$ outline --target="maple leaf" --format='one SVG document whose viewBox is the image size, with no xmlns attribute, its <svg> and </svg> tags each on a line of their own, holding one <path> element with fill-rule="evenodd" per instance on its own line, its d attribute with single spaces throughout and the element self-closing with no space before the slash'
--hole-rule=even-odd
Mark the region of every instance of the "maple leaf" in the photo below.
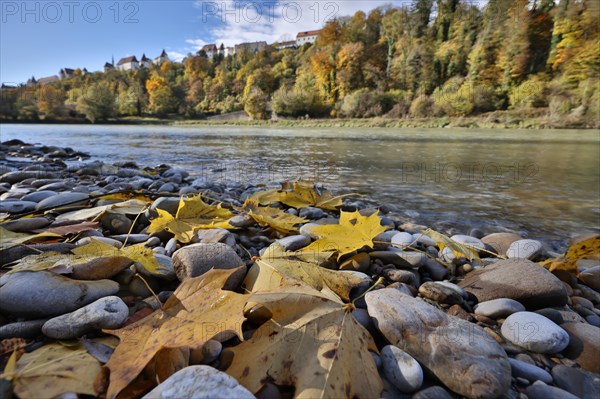
<svg viewBox="0 0 600 399">
<path fill-rule="evenodd" d="M 457 259 L 463 257 L 464 257 L 471 261 L 474 260 L 479 260 L 478 249 L 469 245 L 464 244 L 457 242 L 449 237 L 432 229 L 428 229 L 422 233 L 427 236 L 428 236 L 435 241 L 439 248 L 440 252 L 446 247 L 450 248 L 456 257 Z"/>
<path fill-rule="evenodd" d="M 156 210 L 159 216 L 153 219 L 148 229 L 148 233 L 156 233 L 165 230 L 173 233 L 178 241 L 184 243 L 188 243 L 192 240 L 194 235 L 199 229 L 208 228 L 233 228 L 227 221 L 232 215 L 231 211 L 221 206 L 221 204 L 215 205 L 209 205 L 202 201 L 200 195 L 185 198 L 181 198 L 178 210 L 174 218 L 169 212 L 159 209 Z"/>
<path fill-rule="evenodd" d="M 252 199 L 257 201 L 260 205 L 269 205 L 276 202 L 280 202 L 295 208 L 301 208 L 309 206 L 313 206 L 328 210 L 335 210 L 344 203 L 342 200 L 343 196 L 333 197 L 330 193 L 326 191 L 322 193 L 315 190 L 314 185 L 307 182 L 294 182 L 292 185 L 292 190 L 279 190 L 275 189 L 259 191 L 253 194 Z"/>
<path fill-rule="evenodd" d="M 586 258 L 600 260 L 600 235 L 596 235 L 594 236 L 570 246 L 565 254 L 558 257 L 541 262 L 539 263 L 550 271 L 559 270 L 564 270 L 578 273 L 578 268 L 576 264 L 578 260 Z"/>
<path fill-rule="evenodd" d="M 44 346 L 32 352 L 23 354 L 19 360 L 7 367 L 4 374 L 0 374 L 0 378 L 9 379 L 13 381 L 15 395 L 22 399 L 52 398 L 68 392 L 90 395 L 95 395 L 93 384 L 95 378 L 101 369 L 101 364 L 80 344 L 66 346 L 60 343 L 52 343 Z"/>
<path fill-rule="evenodd" d="M 43 241 L 50 239 L 62 238 L 63 237 L 59 234 L 48 232 L 44 232 L 37 234 L 33 235 L 24 233 L 16 233 L 6 229 L 0 226 L 0 250 L 6 249 L 22 244 L 38 242 Z"/>
<path fill-rule="evenodd" d="M 291 252 L 285 252 L 281 245 L 273 245 L 266 250 L 262 257 L 256 260 L 256 264 L 249 271 L 244 282 L 245 288 L 252 292 L 266 291 L 278 288 L 289 282 L 289 278 L 301 281 L 331 298 L 332 293 L 335 299 L 340 298 L 345 301 L 350 301 L 349 296 L 351 289 L 371 279 L 366 276 L 363 277 L 352 271 L 335 271 L 319 266 L 333 256 L 333 252 L 313 253 Z"/>
<path fill-rule="evenodd" d="M 24 271 L 36 271 L 47 270 L 62 274 L 78 273 L 78 268 L 83 268 L 87 269 L 87 274 L 98 267 L 103 268 L 104 262 L 98 262 L 103 258 L 111 258 L 113 261 L 114 270 L 125 267 L 132 262 L 138 262 L 148 271 L 155 273 L 162 267 L 155 258 L 153 251 L 149 248 L 145 247 L 143 243 L 133 245 L 119 249 L 101 241 L 92 238 L 90 243 L 84 245 L 71 250 L 73 255 L 68 255 L 56 252 L 49 251 L 38 255 L 31 255 L 23 258 L 14 265 L 9 273 Z M 108 269 L 104 271 L 109 275 L 102 275 L 103 270 L 96 270 L 93 274 L 100 278 L 107 278 L 113 275 Z"/>
<path fill-rule="evenodd" d="M 270 207 L 261 207 L 255 200 L 247 199 L 244 203 L 240 210 L 247 213 L 251 217 L 260 225 L 264 227 L 269 226 L 274 230 L 284 234 L 288 234 L 299 230 L 294 226 L 297 224 L 305 223 L 309 220 L 284 212 L 279 209 Z"/>
<path fill-rule="evenodd" d="M 370 351 L 378 352 L 370 334 L 350 314 L 350 306 L 334 300 L 305 285 L 284 286 L 278 291 L 253 294 L 248 301 L 260 303 L 272 313 L 272 319 L 257 329 L 251 339 L 233 348 L 234 356 L 233 363 L 226 371 L 252 392 L 256 393 L 266 381 L 271 381 L 280 385 L 296 386 L 295 397 L 300 399 L 309 398 L 358 398 L 378 397 L 382 389 L 382 383 Z"/>
<path fill-rule="evenodd" d="M 222 289 L 227 279 L 239 269 L 224 270 L 214 269 L 201 276 L 187 280 L 181 284 L 161 309 L 135 323 L 121 329 L 103 331 L 120 337 L 120 342 L 106 366 L 110 369 L 110 381 L 107 397 L 112 399 L 137 377 L 160 350 L 167 348 L 201 348 L 206 341 L 234 333 L 242 340 L 241 326 L 244 320 L 243 309 L 248 296 Z"/>
<path fill-rule="evenodd" d="M 311 226 L 310 230 L 321 238 L 302 249 L 302 252 L 313 252 L 338 251 L 338 259 L 345 254 L 352 252 L 366 246 L 372 248 L 374 244 L 372 239 L 382 232 L 386 231 L 387 227 L 380 225 L 381 220 L 376 213 L 367 217 L 361 215 L 358 211 L 352 212 L 344 212 L 342 211 L 340 215 L 339 224 Z"/>
<path fill-rule="evenodd" d="M 85 209 L 69 212 L 60 215 L 55 219 L 58 221 L 65 221 L 84 220 L 95 219 L 104 214 L 105 213 L 134 214 L 140 214 L 149 204 L 148 200 L 132 199 L 129 200 L 113 204 L 94 207 L 93 208 Z"/>
</svg>

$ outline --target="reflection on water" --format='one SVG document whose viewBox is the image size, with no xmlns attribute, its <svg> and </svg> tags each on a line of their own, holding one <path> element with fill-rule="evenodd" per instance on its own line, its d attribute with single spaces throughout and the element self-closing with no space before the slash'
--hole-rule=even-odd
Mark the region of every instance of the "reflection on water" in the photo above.
<svg viewBox="0 0 600 399">
<path fill-rule="evenodd" d="M 93 154 L 95 158 L 110 162 L 128 160 L 143 165 L 166 163 L 186 168 L 195 176 L 204 176 L 219 180 L 250 182 L 274 182 L 303 177 L 318 181 L 340 192 L 350 191 L 369 195 L 374 204 L 395 203 L 410 216 L 425 224 L 466 231 L 473 225 L 492 231 L 508 229 L 527 232 L 530 237 L 560 239 L 581 232 L 597 231 L 600 226 L 600 136 L 598 131 L 557 130 L 541 131 L 436 129 L 295 129 L 231 127 L 94 126 L 33 125 L 1 125 L 1 140 L 17 138 L 30 142 L 73 147 Z"/>
</svg>

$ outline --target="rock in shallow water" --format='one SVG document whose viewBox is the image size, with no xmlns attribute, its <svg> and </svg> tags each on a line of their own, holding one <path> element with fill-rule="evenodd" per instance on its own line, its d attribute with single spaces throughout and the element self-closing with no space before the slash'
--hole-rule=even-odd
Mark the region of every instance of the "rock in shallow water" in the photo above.
<svg viewBox="0 0 600 399">
<path fill-rule="evenodd" d="M 566 331 L 547 318 L 539 314 L 525 311 L 512 314 L 505 320 L 501 328 L 502 334 L 505 338 L 514 344 L 533 352 L 550 354 L 559 352 L 566 348 L 569 343 L 569 336 Z"/>
<path fill-rule="evenodd" d="M 423 372 L 421 367 L 417 361 L 408 354 L 400 349 L 392 345 L 387 345 L 381 349 L 381 359 L 384 373 L 387 379 L 398 388 L 401 392 L 413 392 L 419 389 L 423 382 Z"/>
<path fill-rule="evenodd" d="M 543 307 L 560 306 L 567 304 L 567 293 L 561 281 L 552 274 L 538 264 L 522 259 L 500 261 L 481 269 L 469 273 L 459 285 L 472 294 L 481 302 L 502 298 L 508 298 L 516 300 L 529 309 L 538 309 Z"/>
<path fill-rule="evenodd" d="M 118 283 L 110 280 L 86 281 L 77 281 L 46 271 L 38 272 L 22 272 L 1 276 L 0 281 L 0 312 L 27 318 L 40 318 L 48 316 L 55 316 L 71 312 L 100 298 L 116 294 L 119 288 Z"/>
<path fill-rule="evenodd" d="M 120 327 L 125 322 L 129 315 L 128 308 L 126 304 L 118 297 L 114 296 L 109 296 L 100 299 L 73 312 L 56 317 L 49 320 L 43 325 L 42 331 L 47 337 L 58 339 L 67 339 L 79 337 L 89 332 L 99 329 L 115 329 Z"/>
<path fill-rule="evenodd" d="M 511 379 L 510 366 L 505 352 L 496 342 L 489 338 L 484 330 L 478 326 L 458 318 L 446 314 L 433 306 L 393 289 L 382 289 L 367 293 L 365 297 L 369 313 L 384 336 L 394 345 L 405 351 L 427 368 L 450 389 L 468 398 L 494 398 L 501 395 L 509 389 Z"/>
<path fill-rule="evenodd" d="M 175 373 L 142 398 L 145 399 L 178 399 L 183 398 L 206 399 L 218 398 L 225 399 L 255 399 L 254 395 L 240 384 L 232 377 L 209 366 L 189 366 Z"/>
</svg>

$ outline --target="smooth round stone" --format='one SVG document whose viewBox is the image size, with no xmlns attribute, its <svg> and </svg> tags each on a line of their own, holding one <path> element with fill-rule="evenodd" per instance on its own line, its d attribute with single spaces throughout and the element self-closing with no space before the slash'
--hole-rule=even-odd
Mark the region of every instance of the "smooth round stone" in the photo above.
<svg viewBox="0 0 600 399">
<path fill-rule="evenodd" d="M 416 240 L 417 242 L 427 246 L 435 247 L 437 244 L 435 240 L 424 234 L 420 233 L 415 233 L 417 234 L 413 234 L 413 240 Z"/>
<path fill-rule="evenodd" d="M 502 335 L 512 343 L 533 352 L 550 354 L 559 352 L 566 348 L 569 343 L 569 337 L 568 333 L 549 319 L 539 314 L 527 311 L 514 313 L 505 320 L 501 328 Z"/>
<path fill-rule="evenodd" d="M 525 392 L 528 398 L 529 399 L 579 399 L 578 397 L 572 394 L 557 387 L 547 385 L 540 381 L 538 381 L 526 388 Z"/>
<path fill-rule="evenodd" d="M 252 226 L 255 223 L 253 218 L 248 215 L 235 215 L 237 216 L 233 216 L 229 221 L 229 225 L 230 224 L 235 227 L 244 228 Z M 301 234 L 305 234 L 305 233 L 301 231 L 300 230 Z"/>
<path fill-rule="evenodd" d="M 458 291 L 440 283 L 441 282 L 424 282 L 419 288 L 419 294 L 424 297 L 431 300 L 441 303 L 450 304 L 450 305 L 459 304 L 463 303 L 463 297 Z"/>
<path fill-rule="evenodd" d="M 383 347 L 380 353 L 381 360 L 384 373 L 387 379 L 398 388 L 401 392 L 413 392 L 417 390 L 422 386 L 423 380 L 423 370 L 417 361 L 407 353 L 392 345 L 388 345 Z"/>
<path fill-rule="evenodd" d="M 304 218 L 310 220 L 317 220 L 324 217 L 325 213 L 322 209 L 314 207 L 305 207 L 299 210 L 299 217 Z"/>
<path fill-rule="evenodd" d="M 39 202 L 55 195 L 57 195 L 57 193 L 58 192 L 45 190 L 46 191 L 39 191 L 28 194 L 22 197 L 21 199 L 25 201 Z"/>
<path fill-rule="evenodd" d="M 524 378 L 530 381 L 535 381 L 539 380 L 549 384 L 553 382 L 553 379 L 550 373 L 541 368 L 526 362 L 515 359 L 509 358 L 509 361 L 511 365 L 511 372 L 514 377 Z"/>
<path fill-rule="evenodd" d="M 373 239 L 374 242 L 389 243 L 391 243 L 391 241 L 394 235 L 395 235 L 401 232 L 397 230 L 388 230 L 381 233 L 380 233 L 375 237 Z"/>
<path fill-rule="evenodd" d="M 13 214 L 27 212 L 34 210 L 37 204 L 36 202 L 19 200 L 15 201 L 11 200 L 9 201 L 0 201 L 0 212 L 4 212 Z"/>
<path fill-rule="evenodd" d="M 520 303 L 512 299 L 506 298 L 493 299 L 495 300 L 485 301 L 480 303 L 475 307 L 474 312 L 476 314 L 481 315 L 495 319 L 504 318 L 512 314 L 517 312 L 521 312 L 526 310 L 524 306 Z"/>
<path fill-rule="evenodd" d="M 119 235 L 120 234 L 127 234 L 131 228 L 132 224 L 132 220 L 126 216 L 121 214 L 108 212 L 103 216 L 101 217 L 100 221 L 103 227 L 108 230 L 113 234 Z"/>
<path fill-rule="evenodd" d="M 340 270 L 355 270 L 363 272 L 366 272 L 370 265 L 370 258 L 369 254 L 365 253 L 359 253 L 347 259 L 340 265 Z"/>
<path fill-rule="evenodd" d="M 164 184 L 163 184 L 159 187 L 158 191 L 161 192 L 173 192 L 177 190 L 178 188 L 176 184 L 169 182 Z"/>
<path fill-rule="evenodd" d="M 467 235 L 454 235 L 450 237 L 450 238 L 458 243 L 467 245 L 471 247 L 475 247 L 475 248 L 480 250 L 485 249 L 485 245 L 480 239 Z"/>
<path fill-rule="evenodd" d="M 172 255 L 177 249 L 177 241 L 174 237 L 170 239 L 165 246 L 166 254 L 168 255 Z"/>
<path fill-rule="evenodd" d="M 368 329 L 372 327 L 372 322 L 370 317 L 367 311 L 364 309 L 356 308 L 352 313 L 352 314 L 356 320 L 357 321 L 364 327 Z"/>
<path fill-rule="evenodd" d="M 245 264 L 237 254 L 233 248 L 223 243 L 210 243 L 208 244 L 200 243 L 186 246 L 176 251 L 173 255 L 173 265 L 178 278 L 181 281 L 202 275 L 213 268 L 220 269 L 234 269 Z"/>
<path fill-rule="evenodd" d="M 56 208 L 67 204 L 72 205 L 78 205 L 82 203 L 89 198 L 89 195 L 85 193 L 75 192 L 64 192 L 47 198 L 39 202 L 36 206 L 36 210 Z"/>
<path fill-rule="evenodd" d="M 183 398 L 206 399 L 218 398 L 223 399 L 255 399 L 254 395 L 240 384 L 231 376 L 212 367 L 204 365 L 198 365 L 196 366 L 190 366 L 180 370 L 168 378 L 146 395 L 142 399 L 170 399 Z"/>
<path fill-rule="evenodd" d="M 119 235 L 114 235 L 109 238 L 111 238 L 120 242 L 124 243 L 126 240 L 128 245 L 141 243 L 147 241 L 151 237 L 147 234 L 117 234 Z"/>
<path fill-rule="evenodd" d="M 454 399 L 443 387 L 439 386 L 431 386 L 420 391 L 414 394 L 411 399 Z"/>
<path fill-rule="evenodd" d="M 288 236 L 284 238 L 275 241 L 283 247 L 285 251 L 295 251 L 307 246 L 311 243 L 311 238 L 308 236 L 300 234 L 301 235 L 296 235 Z"/>
<path fill-rule="evenodd" d="M 567 391 L 580 398 L 600 398 L 600 375 L 589 372 L 579 369 L 562 365 L 558 365 L 552 368 L 552 376 L 554 377 L 555 385 L 564 390 Z"/>
<path fill-rule="evenodd" d="M 117 296 L 109 296 L 100 299 L 73 312 L 56 317 L 49 320 L 43 325 L 42 330 L 43 334 L 51 338 L 58 339 L 67 339 L 79 337 L 94 330 L 105 329 L 117 329 L 128 319 L 129 313 L 127 305 Z"/>
<path fill-rule="evenodd" d="M 519 240 L 512 243 L 507 250 L 506 255 L 509 259 L 533 259 L 542 253 L 543 249 L 543 244 L 536 240 L 526 239 L 522 239 L 524 240 Z"/>
<path fill-rule="evenodd" d="M 576 296 L 572 296 L 571 299 L 573 305 L 578 305 L 590 310 L 594 308 L 594 307 L 593 303 L 589 300 L 585 298 Z"/>
<path fill-rule="evenodd" d="M 8 230 L 15 232 L 29 232 L 33 230 L 40 229 L 46 227 L 52 223 L 49 219 L 42 217 L 35 217 L 33 218 L 27 218 L 9 221 L 0 224 L 0 226 Z"/>
<path fill-rule="evenodd" d="M 175 215 L 179 207 L 180 199 L 175 197 L 160 197 L 153 202 L 150 207 L 150 210 L 160 209 L 170 213 L 170 214 Z"/>
<path fill-rule="evenodd" d="M 590 315 L 585 318 L 588 323 L 596 327 L 600 327 L 600 316 L 596 315 Z"/>
<path fill-rule="evenodd" d="M 438 281 L 445 279 L 450 273 L 448 269 L 439 263 L 432 259 L 426 258 L 423 267 L 431 277 L 433 280 Z"/>
<path fill-rule="evenodd" d="M 154 256 L 157 261 L 161 267 L 155 272 L 152 272 L 141 266 L 140 264 L 136 263 L 136 268 L 138 272 L 144 275 L 151 276 L 168 280 L 172 280 L 176 279 L 176 276 L 173 264 L 173 261 L 171 257 L 160 253 L 155 253 Z"/>
<path fill-rule="evenodd" d="M 235 247 L 236 243 L 236 239 L 232 233 L 225 229 L 219 228 L 213 229 L 204 229 L 200 230 L 196 233 L 195 240 L 201 243 L 214 243 L 221 242 L 226 244 L 231 247 Z"/>
<path fill-rule="evenodd" d="M 414 245 L 415 241 L 415 240 L 412 234 L 405 232 L 400 232 L 396 234 L 391 238 L 391 243 L 396 245 L 400 247 L 407 247 L 411 245 L 411 244 Z"/>
<path fill-rule="evenodd" d="M 481 240 L 483 243 L 487 244 L 492 247 L 497 254 L 504 256 L 506 255 L 506 252 L 512 243 L 518 240 L 522 240 L 522 237 L 513 233 L 509 233 L 503 232 L 501 233 L 493 233 L 483 237 Z"/>
<path fill-rule="evenodd" d="M 116 294 L 119 289 L 118 283 L 110 280 L 86 281 L 73 280 L 51 272 L 41 271 L 39 272 L 20 272 L 0 277 L 0 309 L 2 313 L 15 315 L 28 318 L 41 318 L 49 316 L 55 316 L 71 312 L 103 297 Z"/>
<path fill-rule="evenodd" d="M 384 251 L 389 252 L 395 254 L 397 258 L 403 260 L 411 266 L 408 267 L 417 268 L 423 266 L 428 258 L 426 255 L 420 252 L 408 251 L 404 251 L 400 249 L 396 248 L 391 248 L 390 251 Z M 394 264 L 398 266 L 403 267 L 396 263 L 392 262 Z"/>
<path fill-rule="evenodd" d="M 578 277 L 582 282 L 591 288 L 600 293 L 600 266 L 596 266 L 591 268 L 587 269 L 579 274 Z"/>
<path fill-rule="evenodd" d="M 0 327 L 0 339 L 13 338 L 36 338 L 41 332 L 43 324 L 48 320 L 46 319 L 41 319 L 37 320 L 33 320 L 17 322 L 4 325 Z"/>
<path fill-rule="evenodd" d="M 98 236 L 92 236 L 90 237 L 86 237 L 82 238 L 76 242 L 77 247 L 78 246 L 82 246 L 90 244 L 94 242 L 95 241 L 99 241 L 103 243 L 107 244 L 119 249 L 123 246 L 123 243 L 117 240 L 108 237 Z"/>
<path fill-rule="evenodd" d="M 594 326 L 590 324 L 574 322 L 561 325 L 568 334 L 570 338 L 569 346 L 563 352 L 564 356 L 577 362 L 585 370 L 600 374 L 600 356 L 597 355 L 600 353 L 600 328 Z"/>
</svg>

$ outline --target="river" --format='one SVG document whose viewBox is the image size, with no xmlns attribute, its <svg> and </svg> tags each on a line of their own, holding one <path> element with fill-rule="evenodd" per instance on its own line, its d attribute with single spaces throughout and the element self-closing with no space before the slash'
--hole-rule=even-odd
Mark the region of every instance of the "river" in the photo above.
<svg viewBox="0 0 600 399">
<path fill-rule="evenodd" d="M 581 233 L 597 232 L 600 228 L 600 132 L 592 130 L 535 130 L 330 128 L 324 129 L 258 127 L 73 125 L 30 125 L 2 124 L 0 128 L 1 141 L 18 138 L 26 142 L 73 147 L 106 162 L 133 161 L 142 166 L 166 163 L 188 169 L 195 178 L 202 176 L 220 181 L 275 182 L 305 178 L 324 184 L 336 192 L 365 194 L 371 204 L 394 204 L 408 217 L 419 223 L 466 233 L 470 227 L 478 227 L 487 232 L 515 231 L 531 238 L 540 238 L 556 247 L 563 247 L 565 238 Z"/>
</svg>

